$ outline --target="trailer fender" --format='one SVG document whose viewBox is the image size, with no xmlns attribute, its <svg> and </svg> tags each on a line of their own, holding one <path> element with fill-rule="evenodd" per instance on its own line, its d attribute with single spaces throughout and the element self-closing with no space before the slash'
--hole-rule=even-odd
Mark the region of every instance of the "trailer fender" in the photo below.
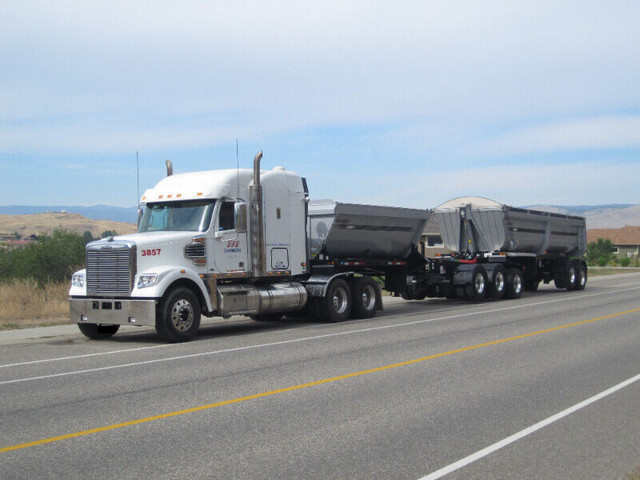
<svg viewBox="0 0 640 480">
<path fill-rule="evenodd" d="M 453 275 L 453 280 L 452 282 L 454 286 L 464 286 L 472 283 L 473 275 L 474 271 L 478 268 L 483 268 L 476 264 L 460 264 L 456 269 Z"/>
</svg>

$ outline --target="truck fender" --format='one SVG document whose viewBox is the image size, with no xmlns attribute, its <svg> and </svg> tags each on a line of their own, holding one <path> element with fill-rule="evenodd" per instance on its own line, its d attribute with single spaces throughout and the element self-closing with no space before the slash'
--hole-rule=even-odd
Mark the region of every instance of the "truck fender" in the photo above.
<svg viewBox="0 0 640 480">
<path fill-rule="evenodd" d="M 154 269 L 153 273 L 158 273 L 158 281 L 154 286 L 140 289 L 136 286 L 132 293 L 132 297 L 144 297 L 148 298 L 152 297 L 159 298 L 163 297 L 167 290 L 177 281 L 184 280 L 188 280 L 192 282 L 199 288 L 206 305 L 207 311 L 213 311 L 212 306 L 207 289 L 203 281 L 200 277 L 198 273 L 191 269 L 182 267 L 177 269 L 175 266 L 161 266 Z"/>
<path fill-rule="evenodd" d="M 329 284 L 336 278 L 347 278 L 353 276 L 353 272 L 341 272 L 333 275 L 313 275 L 303 283 L 307 291 L 309 297 L 320 298 L 325 298 Z"/>
</svg>

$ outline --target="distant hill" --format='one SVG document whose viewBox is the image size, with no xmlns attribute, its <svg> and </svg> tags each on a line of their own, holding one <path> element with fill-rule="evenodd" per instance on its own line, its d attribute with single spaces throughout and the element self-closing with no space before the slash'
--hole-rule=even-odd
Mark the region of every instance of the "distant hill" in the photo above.
<svg viewBox="0 0 640 480">
<path fill-rule="evenodd" d="M 539 210 L 569 215 L 575 215 L 584 216 L 587 221 L 587 227 L 589 230 L 594 229 L 602 229 L 621 228 L 627 226 L 640 226 L 640 205 L 622 204 L 613 204 L 609 205 L 587 206 L 551 206 L 547 205 L 527 206 L 526 208 Z"/>
<path fill-rule="evenodd" d="M 38 214 L 50 212 L 59 212 L 75 213 L 94 220 L 104 220 L 129 223 L 137 223 L 137 207 L 118 207 L 105 205 L 85 206 L 58 206 L 0 206 L 0 214 L 11 215 L 25 215 Z"/>
<path fill-rule="evenodd" d="M 114 231 L 119 234 L 125 234 L 137 232 L 137 223 L 132 223 L 118 222 L 106 220 L 100 220 L 90 219 L 75 213 L 38 213 L 40 214 L 22 215 L 0 215 L 0 234 L 9 234 L 18 233 L 23 237 L 27 237 L 33 234 L 38 235 L 45 233 L 50 234 L 56 229 L 62 228 L 72 232 L 82 234 L 86 231 L 90 231 L 94 238 L 99 238 L 104 231 Z"/>
</svg>

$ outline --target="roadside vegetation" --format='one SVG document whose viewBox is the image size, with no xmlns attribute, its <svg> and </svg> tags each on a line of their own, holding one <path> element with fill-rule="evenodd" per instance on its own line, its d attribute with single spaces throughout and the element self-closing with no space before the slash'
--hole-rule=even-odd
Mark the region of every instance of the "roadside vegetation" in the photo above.
<svg viewBox="0 0 640 480">
<path fill-rule="evenodd" d="M 0 330 L 62 324 L 68 322 L 68 304 L 67 295 L 71 275 L 75 271 L 85 267 L 85 244 L 95 239 L 88 230 L 83 235 L 62 230 L 55 230 L 52 235 L 42 235 L 27 245 L 17 248 L 0 248 Z M 116 235 L 116 232 L 105 231 L 102 236 Z"/>
<path fill-rule="evenodd" d="M 24 246 L 11 249 L 0 249 L 0 330 L 64 324 L 69 322 L 67 293 L 72 272 L 85 267 L 85 244 L 95 239 L 89 231 L 79 234 L 57 229 L 52 235 L 41 235 L 32 242 Z M 613 253 L 613 245 L 610 240 L 598 239 L 599 241 L 590 243 L 585 257 L 590 267 L 589 276 L 605 275 L 636 271 L 634 267 L 640 267 L 639 258 L 618 258 Z M 117 235 L 115 231 L 104 231 L 101 237 Z"/>
<path fill-rule="evenodd" d="M 640 267 L 640 257 L 636 255 L 632 257 L 624 256 L 619 256 L 614 254 L 615 248 L 611 240 L 600 238 L 595 242 L 588 243 L 587 253 L 585 254 L 588 266 L 609 267 Z"/>
</svg>

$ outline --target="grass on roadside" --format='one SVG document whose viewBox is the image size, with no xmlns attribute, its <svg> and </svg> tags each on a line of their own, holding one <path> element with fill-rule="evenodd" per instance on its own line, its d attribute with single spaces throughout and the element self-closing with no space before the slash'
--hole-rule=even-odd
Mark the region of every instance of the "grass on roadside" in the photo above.
<svg viewBox="0 0 640 480">
<path fill-rule="evenodd" d="M 68 295 L 69 286 L 67 282 L 50 283 L 41 288 L 37 286 L 37 281 L 25 279 L 26 280 L 15 280 L 0 284 L 0 330 L 4 330 L 45 326 L 69 323 Z"/>
<path fill-rule="evenodd" d="M 619 274 L 630 273 L 636 273 L 640 272 L 640 268 L 632 267 L 595 267 L 591 266 L 587 268 L 589 276 L 599 276 Z"/>
</svg>

